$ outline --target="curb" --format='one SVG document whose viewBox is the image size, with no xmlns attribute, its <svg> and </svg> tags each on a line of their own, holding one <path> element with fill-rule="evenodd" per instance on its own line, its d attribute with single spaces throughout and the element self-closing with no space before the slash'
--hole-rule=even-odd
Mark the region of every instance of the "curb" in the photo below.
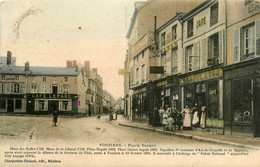
<svg viewBox="0 0 260 167">
<path fill-rule="evenodd" d="M 231 146 L 245 148 L 257 150 L 260 150 L 260 147 L 253 146 L 249 145 L 245 145 L 231 142 L 223 141 L 207 138 L 202 137 L 198 136 L 194 136 L 181 133 L 175 132 L 166 131 L 159 129 L 152 128 L 148 127 L 145 127 L 134 125 L 123 123 L 118 123 L 118 125 L 128 127 L 139 129 L 146 130 L 154 132 L 157 132 L 166 135 L 170 135 L 180 137 L 187 139 L 192 139 L 200 142 L 204 142 L 209 143 L 223 145 L 227 146 Z"/>
</svg>

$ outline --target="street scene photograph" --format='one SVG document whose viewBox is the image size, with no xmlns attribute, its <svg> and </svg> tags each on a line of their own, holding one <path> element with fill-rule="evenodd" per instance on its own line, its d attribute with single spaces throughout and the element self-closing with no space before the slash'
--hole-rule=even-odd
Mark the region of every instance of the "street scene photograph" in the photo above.
<svg viewBox="0 0 260 167">
<path fill-rule="evenodd" d="M 182 166 L 186 167 L 217 166 L 246 166 L 255 167 L 260 166 L 259 158 L 260 152 L 260 0 L 79 0 L 0 0 L 0 167 L 41 167 L 64 166 L 69 167 L 102 166 Z"/>
</svg>

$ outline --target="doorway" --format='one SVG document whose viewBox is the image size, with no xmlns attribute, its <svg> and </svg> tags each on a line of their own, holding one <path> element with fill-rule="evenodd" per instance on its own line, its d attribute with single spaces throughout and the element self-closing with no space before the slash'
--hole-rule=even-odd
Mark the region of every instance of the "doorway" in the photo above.
<svg viewBox="0 0 260 167">
<path fill-rule="evenodd" d="M 7 102 L 8 107 L 7 108 L 7 112 L 14 112 L 14 100 L 12 99 L 8 99 Z"/>
<path fill-rule="evenodd" d="M 57 85 L 52 85 L 52 94 L 57 94 Z"/>
<path fill-rule="evenodd" d="M 52 114 L 54 111 L 58 111 L 59 107 L 58 109 L 59 104 L 58 106 L 59 102 L 60 101 L 49 101 L 49 109 L 51 110 L 49 110 Z"/>
<path fill-rule="evenodd" d="M 254 136 L 256 137 L 260 137 L 260 102 L 259 104 L 260 98 L 260 77 L 259 77 L 254 81 L 256 81 L 254 85 L 253 92 L 253 99 L 254 99 L 253 103 L 254 119 L 255 124 L 254 126 L 255 132 Z"/>
</svg>

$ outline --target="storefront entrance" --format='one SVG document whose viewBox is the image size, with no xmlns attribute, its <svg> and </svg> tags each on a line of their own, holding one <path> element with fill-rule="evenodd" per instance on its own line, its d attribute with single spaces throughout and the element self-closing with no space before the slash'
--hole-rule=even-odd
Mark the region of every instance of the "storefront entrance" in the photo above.
<svg viewBox="0 0 260 167">
<path fill-rule="evenodd" d="M 51 110 L 49 110 L 52 114 L 54 111 L 58 111 L 59 109 L 59 101 L 49 101 L 49 109 Z"/>
<path fill-rule="evenodd" d="M 8 99 L 7 102 L 7 112 L 14 112 L 14 100 L 12 99 Z"/>
</svg>

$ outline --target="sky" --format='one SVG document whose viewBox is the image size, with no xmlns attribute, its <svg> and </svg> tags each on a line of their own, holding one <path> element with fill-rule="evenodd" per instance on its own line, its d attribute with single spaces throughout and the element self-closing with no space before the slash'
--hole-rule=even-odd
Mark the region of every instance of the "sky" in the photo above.
<svg viewBox="0 0 260 167">
<path fill-rule="evenodd" d="M 85 60 L 90 60 L 90 68 L 98 68 L 98 73 L 102 76 L 103 84 L 103 88 L 112 94 L 116 98 L 123 97 L 123 76 L 118 75 L 118 70 L 124 67 L 124 60 L 127 48 L 127 41 L 126 36 L 134 9 L 134 0 L 9 0 L 1 3 L 1 47 L 0 52 L 1 56 L 6 56 L 7 50 L 11 51 L 13 57 L 16 57 L 16 65 L 23 66 L 26 61 L 30 61 L 30 66 L 39 66 L 66 67 L 66 60 L 76 60 L 83 65 Z"/>
</svg>

